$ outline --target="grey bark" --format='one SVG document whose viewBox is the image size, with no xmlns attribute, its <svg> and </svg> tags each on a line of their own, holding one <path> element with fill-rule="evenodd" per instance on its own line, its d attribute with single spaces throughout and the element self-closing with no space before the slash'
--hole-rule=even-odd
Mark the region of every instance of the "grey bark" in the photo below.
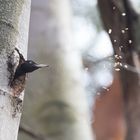
<svg viewBox="0 0 140 140">
<path fill-rule="evenodd" d="M 19 94 L 22 96 L 16 98 L 13 94 L 13 90 L 10 86 L 11 81 L 20 58 L 18 52 L 16 52 L 15 48 L 17 48 L 23 55 L 26 59 L 27 54 L 27 50 L 28 28 L 29 23 L 30 7 L 30 0 L 0 0 L 0 140 L 15 140 L 17 139 L 19 124 L 20 120 L 23 96 L 23 93 Z"/>
</svg>

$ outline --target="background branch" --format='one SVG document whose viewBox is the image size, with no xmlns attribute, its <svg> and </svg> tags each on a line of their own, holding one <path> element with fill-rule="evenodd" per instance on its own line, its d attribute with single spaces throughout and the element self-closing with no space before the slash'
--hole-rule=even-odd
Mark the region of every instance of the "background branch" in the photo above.
<svg viewBox="0 0 140 140">
<path fill-rule="evenodd" d="M 42 135 L 37 133 L 37 132 L 34 131 L 36 130 L 33 130 L 27 126 L 25 125 L 20 125 L 19 130 L 19 131 L 28 135 L 31 137 L 36 139 L 37 140 L 46 140 Z"/>
</svg>

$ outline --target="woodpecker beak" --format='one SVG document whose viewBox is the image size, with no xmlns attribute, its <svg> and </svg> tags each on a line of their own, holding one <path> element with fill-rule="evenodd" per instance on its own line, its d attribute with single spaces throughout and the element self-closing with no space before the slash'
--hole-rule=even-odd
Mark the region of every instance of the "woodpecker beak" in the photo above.
<svg viewBox="0 0 140 140">
<path fill-rule="evenodd" d="M 35 66 L 38 68 L 49 67 L 49 65 L 43 64 L 36 64 Z"/>
</svg>

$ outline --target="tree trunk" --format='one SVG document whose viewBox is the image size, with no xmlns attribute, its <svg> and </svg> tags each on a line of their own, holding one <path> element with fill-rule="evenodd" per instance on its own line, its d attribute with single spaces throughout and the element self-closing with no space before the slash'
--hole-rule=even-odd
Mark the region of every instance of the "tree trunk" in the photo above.
<svg viewBox="0 0 140 140">
<path fill-rule="evenodd" d="M 33 7 L 33 14 L 41 18 L 36 24 L 37 27 L 40 22 L 41 35 L 36 38 L 34 45 L 39 44 L 35 47 L 39 47 L 42 49 L 38 51 L 41 52 L 43 58 L 45 58 L 46 63 L 50 65 L 49 69 L 45 70 L 46 78 L 43 74 L 40 84 L 36 78 L 37 87 L 35 93 L 31 96 L 37 98 L 34 101 L 30 99 L 31 104 L 34 104 L 32 109 L 28 111 L 30 118 L 34 118 L 29 121 L 29 125 L 36 127 L 36 131 L 37 131 L 42 135 L 42 139 L 61 140 L 91 140 L 91 131 L 89 122 L 88 118 L 88 114 L 85 94 L 83 85 L 82 80 L 82 67 L 80 57 L 76 51 L 72 42 L 71 23 L 71 16 L 70 5 L 69 0 L 49 0 L 43 1 L 43 0 Z M 37 125 L 33 124 L 34 120 Z M 43 89 L 43 84 L 44 86 L 44 92 Z M 42 26 L 42 22 L 44 23 Z"/>
<path fill-rule="evenodd" d="M 96 136 L 96 140 L 124 140 L 125 138 L 126 131 L 125 120 L 123 112 L 123 108 L 122 91 L 120 82 L 120 78 L 117 71 L 114 74 L 114 79 L 112 84 L 109 88 L 109 91 L 103 91 L 99 97 L 97 97 L 95 105 L 94 113 L 95 115 L 94 117 L 95 121 L 93 124 L 94 129 Z"/>
<path fill-rule="evenodd" d="M 127 130 L 126 139 L 129 140 L 138 140 L 140 136 L 140 117 L 139 119 L 140 113 L 139 109 L 140 107 L 140 95 L 139 76 L 138 72 L 140 69 L 140 64 L 139 60 L 138 51 L 140 49 L 136 48 L 139 46 L 138 42 L 136 38 L 136 29 L 134 33 L 134 27 L 137 22 L 139 22 L 138 19 L 138 15 L 136 14 L 128 0 L 119 1 L 109 0 L 106 1 L 98 0 L 99 7 L 101 15 L 105 28 L 108 33 L 109 30 L 113 31 L 109 34 L 113 45 L 114 51 L 117 56 L 116 60 L 118 64 L 122 63 L 121 64 L 122 67 L 120 73 L 123 91 L 124 107 L 125 114 L 127 126 Z"/>
<path fill-rule="evenodd" d="M 18 94 L 21 96 L 15 96 L 14 94 L 14 90 L 10 85 L 13 79 L 14 73 L 19 62 L 20 57 L 21 53 L 26 59 L 27 54 L 27 50 L 28 28 L 29 23 L 30 7 L 30 0 L 12 0 L 4 1 L 6 0 L 1 0 L 0 5 L 0 140 L 16 140 L 17 138 L 18 131 L 21 113 L 23 96 L 23 92 Z M 21 52 L 20 56 L 19 52 Z"/>
</svg>

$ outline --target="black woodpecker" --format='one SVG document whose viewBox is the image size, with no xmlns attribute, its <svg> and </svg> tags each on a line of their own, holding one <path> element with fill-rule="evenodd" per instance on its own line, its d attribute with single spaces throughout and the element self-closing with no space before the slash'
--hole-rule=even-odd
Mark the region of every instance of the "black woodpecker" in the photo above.
<svg viewBox="0 0 140 140">
<path fill-rule="evenodd" d="M 38 64 L 31 60 L 26 60 L 28 61 L 23 62 L 16 70 L 15 74 L 14 79 L 16 79 L 21 76 L 26 74 L 27 73 L 33 72 L 34 71 L 40 68 L 47 67 L 48 67 L 48 65 L 42 64 Z"/>
</svg>

